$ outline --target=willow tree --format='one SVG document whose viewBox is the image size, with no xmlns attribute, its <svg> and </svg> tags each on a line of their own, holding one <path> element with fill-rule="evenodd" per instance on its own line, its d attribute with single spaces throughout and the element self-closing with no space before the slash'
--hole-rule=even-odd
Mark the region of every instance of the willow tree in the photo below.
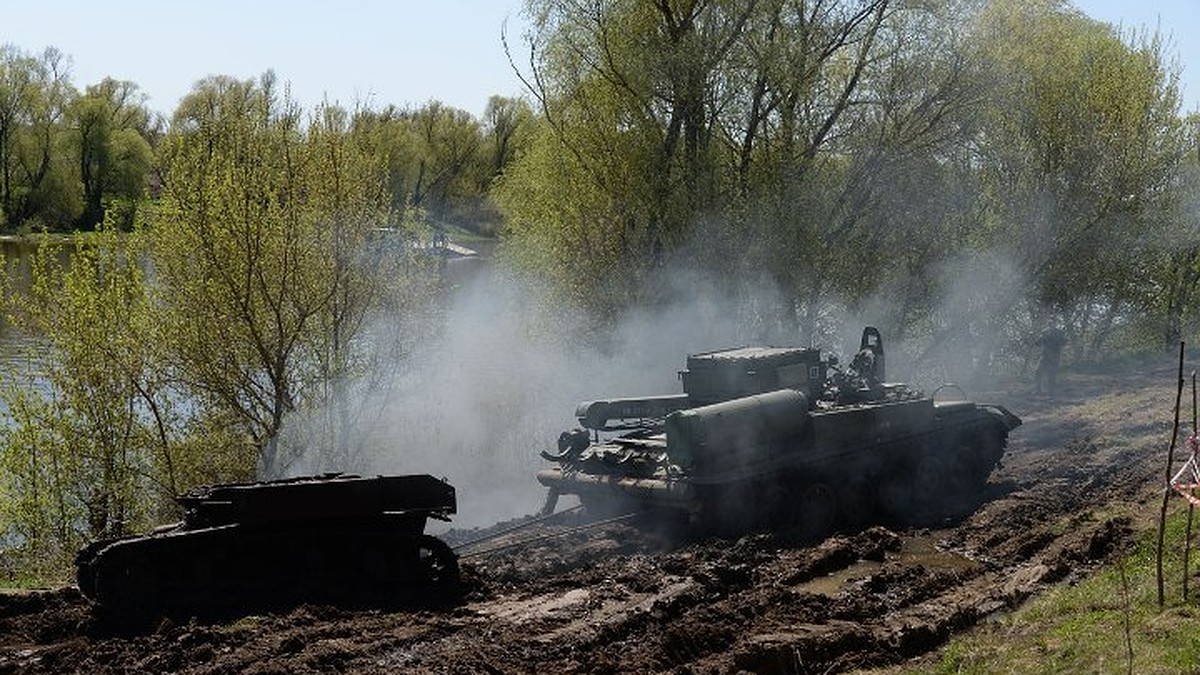
<svg viewBox="0 0 1200 675">
<path fill-rule="evenodd" d="M 929 265 L 947 245 L 937 221 L 950 208 L 932 186 L 941 182 L 939 163 L 954 142 L 957 114 L 973 100 L 962 57 L 962 38 L 952 29 L 959 18 L 939 3 L 906 4 L 889 2 L 797 2 L 763 1 L 746 40 L 739 44 L 724 71 L 728 101 L 717 119 L 738 195 L 731 214 L 742 236 L 745 266 L 766 269 L 781 291 L 783 306 L 776 309 L 789 330 L 808 338 L 830 327 L 829 309 L 864 302 L 874 294 L 889 291 L 890 316 L 881 317 L 889 334 L 898 335 L 900 326 L 911 320 L 926 291 L 911 270 Z"/>
<path fill-rule="evenodd" d="M 136 532 L 158 522 L 170 511 L 171 498 L 195 482 L 239 477 L 237 452 L 230 453 L 209 436 L 203 456 L 188 452 L 185 437 L 192 408 L 183 404 L 162 357 L 165 342 L 142 264 L 147 239 L 143 231 L 122 235 L 110 226 L 75 238 L 74 245 L 44 237 L 30 259 L 30 289 L 5 288 L 11 319 L 29 336 L 24 357 L 6 364 L 0 389 L 6 419 L 0 430 L 0 533 L 18 546 L 16 551 L 39 563 L 42 575 L 58 570 L 84 542 Z"/>
<path fill-rule="evenodd" d="M 1022 308 L 1035 325 L 1056 312 L 1097 345 L 1129 311 L 1152 266 L 1146 265 L 1169 219 L 1171 186 L 1177 180 L 1183 149 L 1176 75 L 1157 36 L 1122 35 L 1114 27 L 1082 17 L 1068 3 L 1051 0 L 1031 3 L 1000 1 L 989 3 L 978 27 L 978 58 L 991 64 L 990 104 L 981 108 L 981 123 L 974 141 L 979 191 L 992 243 L 1009 251 L 1029 285 L 1028 292 L 1014 296 L 1009 304 Z"/>
<path fill-rule="evenodd" d="M 104 220 L 106 198 L 122 204 L 117 220 L 127 228 L 133 225 L 137 200 L 145 195 L 152 162 L 152 151 L 148 139 L 154 120 L 144 104 L 145 97 L 134 83 L 106 78 L 97 84 L 87 87 L 84 94 L 73 101 L 71 112 L 84 208 L 76 224 L 82 229 L 93 229 Z"/>
<path fill-rule="evenodd" d="M 288 419 L 337 403 L 348 406 L 338 385 L 365 368 L 358 356 L 367 316 L 382 300 L 406 293 L 408 280 L 421 275 L 421 265 L 390 264 L 409 258 L 409 248 L 390 211 L 385 169 L 370 137 L 354 134 L 346 114 L 324 107 L 307 123 L 287 97 L 279 98 L 270 73 L 257 82 L 213 78 L 200 83 L 182 102 L 164 142 L 162 206 L 156 218 L 152 265 L 176 365 L 197 405 L 237 425 L 257 449 L 259 474 L 272 476 L 284 470 L 290 457 L 284 455 L 280 437 Z M 338 430 L 299 440 L 317 453 L 345 437 Z M 390 240 L 373 244 L 374 256 L 367 258 L 368 241 L 375 233 Z M 334 416 L 331 423 L 350 425 L 346 416 Z"/>
<path fill-rule="evenodd" d="M 531 115 L 527 104 L 519 100 L 492 96 L 482 121 L 461 110 L 433 101 L 414 109 L 401 109 L 390 106 L 380 111 L 356 110 L 353 124 L 358 132 L 377 134 L 379 150 L 385 158 L 394 209 L 428 214 L 429 218 L 482 232 L 495 230 L 497 218 L 487 201 L 489 185 L 507 166 L 522 143 Z"/>
<path fill-rule="evenodd" d="M 533 146 L 506 176 L 500 190 L 516 241 L 528 244 L 518 254 L 554 276 L 582 302 L 608 312 L 645 293 L 644 276 L 689 243 L 688 257 L 735 280 L 745 273 L 766 274 L 784 290 L 790 323 L 811 323 L 820 306 L 847 289 L 860 294 L 869 280 L 856 256 L 877 256 L 903 233 L 881 242 L 877 235 L 889 231 L 867 216 L 880 202 L 882 176 L 904 175 L 893 167 L 939 139 L 944 110 L 962 103 L 951 91 L 956 82 L 954 68 L 918 71 L 910 66 L 906 83 L 889 75 L 890 56 L 921 43 L 923 34 L 900 25 L 903 13 L 886 0 L 863 2 L 768 0 L 664 0 L 660 2 L 529 2 L 533 27 L 530 83 L 543 111 L 543 126 Z M 804 303 L 813 311 L 802 319 L 794 311 Z M 698 228 L 705 240 L 693 242 Z"/>
<path fill-rule="evenodd" d="M 1171 191 L 1175 198 L 1169 226 L 1160 239 L 1161 246 L 1154 260 L 1154 282 L 1142 285 L 1144 295 L 1140 304 L 1162 320 L 1156 325 L 1160 344 L 1167 348 L 1172 348 L 1200 329 L 1200 315 L 1197 311 L 1195 299 L 1200 288 L 1200 113 L 1192 113 L 1185 121 L 1185 152 L 1180 171 Z"/>
<path fill-rule="evenodd" d="M 11 45 L 0 45 L 0 209 L 5 228 L 14 229 L 36 218 L 44 226 L 65 226 L 73 221 L 83 207 L 77 193 L 74 166 L 58 148 L 61 144 L 71 101 L 76 94 L 70 83 L 69 59 L 55 48 L 48 48 L 36 56 L 26 54 Z"/>
<path fill-rule="evenodd" d="M 687 2 L 636 2 L 621 0 L 601 3 L 531 2 L 533 69 L 529 76 L 544 119 L 527 152 L 506 175 L 499 194 L 509 216 L 509 227 L 528 254 L 527 262 L 554 275 L 574 298 L 604 312 L 618 309 L 627 293 L 641 293 L 639 280 L 683 240 L 693 216 L 717 202 L 711 103 L 716 92 L 714 74 L 740 36 L 755 3 L 706 0 Z"/>
</svg>

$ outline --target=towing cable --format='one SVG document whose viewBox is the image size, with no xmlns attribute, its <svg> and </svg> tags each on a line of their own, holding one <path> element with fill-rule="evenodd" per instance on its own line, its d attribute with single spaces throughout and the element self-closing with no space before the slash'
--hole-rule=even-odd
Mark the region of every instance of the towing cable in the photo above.
<svg viewBox="0 0 1200 675">
<path fill-rule="evenodd" d="M 564 536 L 633 518 L 642 512 L 635 511 L 605 519 L 591 522 L 561 531 L 537 535 L 516 541 L 464 553 L 458 553 L 462 550 L 505 535 L 581 509 L 581 505 L 547 515 L 538 517 L 525 522 L 456 546 L 451 548 L 462 558 L 480 556 Z"/>
</svg>

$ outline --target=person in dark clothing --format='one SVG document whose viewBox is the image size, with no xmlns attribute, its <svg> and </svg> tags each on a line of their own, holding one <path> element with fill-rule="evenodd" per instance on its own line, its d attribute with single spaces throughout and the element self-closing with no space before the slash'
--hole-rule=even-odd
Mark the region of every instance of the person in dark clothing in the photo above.
<svg viewBox="0 0 1200 675">
<path fill-rule="evenodd" d="M 1035 343 L 1041 348 L 1040 360 L 1035 375 L 1035 390 L 1037 394 L 1055 395 L 1057 387 L 1057 377 L 1060 366 L 1062 350 L 1067 341 L 1065 333 L 1059 328 L 1052 327 L 1042 332 Z"/>
</svg>

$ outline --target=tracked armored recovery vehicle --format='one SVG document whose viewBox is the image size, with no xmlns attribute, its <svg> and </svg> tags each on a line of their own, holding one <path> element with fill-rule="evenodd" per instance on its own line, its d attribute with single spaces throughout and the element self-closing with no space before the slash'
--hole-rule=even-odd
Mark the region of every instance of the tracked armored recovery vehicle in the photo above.
<svg viewBox="0 0 1200 675">
<path fill-rule="evenodd" d="M 93 543 L 76 556 L 79 590 L 106 611 L 134 615 L 270 607 L 302 602 L 342 604 L 376 604 L 404 600 L 408 594 L 450 593 L 458 581 L 457 558 L 445 543 L 423 532 L 428 517 L 445 520 L 457 510 L 454 487 L 429 475 L 359 477 L 345 474 L 316 477 L 204 487 L 176 499 L 186 510 L 183 521 L 145 535 Z"/>
<path fill-rule="evenodd" d="M 818 536 L 838 527 L 856 528 L 872 523 L 924 524 L 974 508 L 1019 419 L 1003 407 L 960 400 L 936 400 L 903 384 L 886 382 L 883 342 L 878 329 L 867 327 L 853 361 L 845 368 L 811 348 L 745 347 L 692 355 L 681 373 L 683 394 L 590 401 L 580 404 L 576 412 L 580 427 L 559 436 L 557 453 L 541 453 L 558 466 L 538 472 L 538 481 L 551 489 L 547 509 L 563 494 L 576 494 L 589 511 L 610 512 L 641 508 L 679 514 L 695 527 L 729 534 L 759 527 L 785 528 L 805 536 Z"/>
</svg>

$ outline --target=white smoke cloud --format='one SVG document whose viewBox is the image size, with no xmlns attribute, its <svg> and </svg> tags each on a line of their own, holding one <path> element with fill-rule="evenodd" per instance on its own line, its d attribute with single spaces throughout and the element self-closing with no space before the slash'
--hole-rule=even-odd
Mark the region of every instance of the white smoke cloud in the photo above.
<svg viewBox="0 0 1200 675">
<path fill-rule="evenodd" d="M 546 492 L 535 480 L 535 471 L 548 465 L 537 453 L 554 449 L 559 433 L 578 425 L 573 415 L 578 402 L 594 399 L 676 393 L 682 391 L 678 376 L 688 354 L 740 344 L 763 343 L 787 337 L 754 316 L 771 312 L 778 302 L 774 291 L 724 290 L 702 275 L 685 271 L 660 275 L 662 303 L 651 309 L 634 309 L 599 332 L 580 310 L 552 306 L 534 281 L 517 278 L 498 268 L 488 267 L 453 295 L 440 330 L 400 364 L 386 398 L 354 402 L 356 406 L 385 406 L 357 431 L 364 436 L 361 456 L 343 458 L 344 467 L 307 456 L 290 467 L 291 474 L 328 470 L 350 470 L 364 474 L 430 473 L 445 478 L 458 489 L 459 505 L 456 527 L 483 526 L 538 510 Z"/>
<path fill-rule="evenodd" d="M 397 366 L 387 397 L 356 401 L 353 405 L 376 409 L 358 429 L 357 455 L 330 462 L 310 457 L 292 465 L 291 474 L 340 469 L 365 474 L 427 473 L 446 478 L 458 490 L 459 512 L 453 523 L 459 527 L 484 526 L 537 511 L 546 495 L 533 474 L 548 466 L 538 451 L 554 450 L 559 433 L 578 425 L 573 411 L 584 400 L 677 393 L 682 389 L 677 375 L 688 354 L 746 344 L 795 345 L 801 342 L 779 317 L 784 297 L 769 281 L 754 277 L 729 287 L 728 275 L 719 278 L 692 270 L 663 271 L 655 279 L 659 301 L 653 308 L 632 308 L 610 325 L 597 329 L 580 309 L 553 306 L 536 282 L 488 265 L 452 295 L 438 330 Z M 1016 265 L 1001 257 L 961 259 L 942 268 L 938 283 L 944 299 L 932 320 L 943 326 L 963 321 L 967 329 L 942 345 L 931 345 L 928 335 L 906 344 L 891 342 L 885 328 L 890 381 L 919 381 L 925 389 L 949 381 L 964 382 L 993 347 L 983 344 L 990 328 L 987 312 L 1020 283 Z M 835 337 L 815 346 L 846 358 L 855 351 L 863 325 L 886 325 L 888 299 L 883 294 L 852 309 L 832 301 L 821 333 Z"/>
</svg>

